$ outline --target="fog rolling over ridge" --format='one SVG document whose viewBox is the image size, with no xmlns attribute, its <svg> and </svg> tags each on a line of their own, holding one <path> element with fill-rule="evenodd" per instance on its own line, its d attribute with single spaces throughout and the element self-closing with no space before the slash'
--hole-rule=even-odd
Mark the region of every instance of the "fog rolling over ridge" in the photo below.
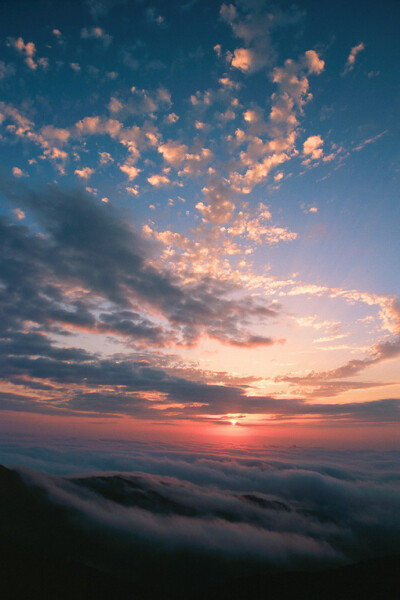
<svg viewBox="0 0 400 600">
<path fill-rule="evenodd" d="M 289 572 L 309 573 L 310 577 L 365 560 L 400 555 L 400 479 L 396 466 L 398 452 L 348 452 L 273 448 L 256 451 L 239 451 L 231 456 L 216 451 L 188 452 L 172 447 L 155 450 L 134 443 L 125 453 L 115 448 L 112 456 L 105 448 L 87 456 L 98 465 L 86 465 L 84 474 L 57 475 L 24 468 L 1 468 L 1 502 L 0 519 L 2 535 L 30 548 L 82 564 L 148 589 L 161 593 L 163 586 L 169 587 L 171 596 L 227 586 L 246 577 L 255 578 L 269 574 L 275 578 Z M 35 460 L 44 467 L 51 454 L 48 448 L 19 448 L 3 446 L 0 456 L 10 460 L 34 450 Z M 73 460 L 78 463 L 84 451 L 75 449 L 54 455 L 47 469 L 62 471 L 70 468 Z M 107 463 L 126 465 L 124 472 L 109 472 Z"/>
</svg>

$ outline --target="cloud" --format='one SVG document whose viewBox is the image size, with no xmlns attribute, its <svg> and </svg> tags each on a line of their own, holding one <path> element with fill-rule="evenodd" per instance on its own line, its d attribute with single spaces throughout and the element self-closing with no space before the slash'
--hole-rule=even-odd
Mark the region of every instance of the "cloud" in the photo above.
<svg viewBox="0 0 400 600">
<path fill-rule="evenodd" d="M 158 151 L 163 157 L 166 162 L 176 168 L 180 168 L 178 175 L 182 176 L 202 175 L 204 172 L 204 168 L 213 160 L 214 156 L 210 149 L 204 147 L 190 151 L 187 145 L 183 144 L 178 141 L 169 141 L 158 146 Z"/>
<path fill-rule="evenodd" d="M 20 53 L 25 56 L 25 63 L 31 70 L 35 70 L 39 67 L 46 69 L 48 66 L 48 59 L 44 57 L 39 58 L 35 59 L 36 49 L 36 45 L 32 42 L 27 42 L 25 43 L 22 37 L 16 38 L 7 38 L 7 45 L 13 47 Z"/>
<path fill-rule="evenodd" d="M 172 112 L 165 117 L 164 120 L 165 123 L 170 124 L 176 123 L 179 119 L 179 117 L 176 113 Z"/>
<path fill-rule="evenodd" d="M 167 185 L 171 185 L 171 181 L 167 176 L 163 175 L 153 175 L 149 177 L 148 176 L 147 180 L 152 186 L 157 187 L 161 187 Z"/>
<path fill-rule="evenodd" d="M 238 1 L 233 4 L 222 4 L 220 11 L 221 19 L 229 24 L 232 29 L 234 35 L 245 43 L 246 47 L 237 48 L 232 52 L 228 52 L 227 57 L 232 67 L 247 73 L 253 73 L 272 64 L 275 59 L 275 53 L 270 36 L 274 28 L 297 24 L 304 14 L 294 8 L 285 12 L 279 9 L 265 6 L 263 2 L 248 2 Z M 221 48 L 219 44 L 213 48 L 219 55 L 221 52 Z"/>
<path fill-rule="evenodd" d="M 102 135 L 106 134 L 114 138 L 118 136 L 122 128 L 122 124 L 115 119 L 110 119 L 102 118 L 98 116 L 92 117 L 85 117 L 75 124 L 75 135 Z"/>
<path fill-rule="evenodd" d="M 196 209 L 201 213 L 204 220 L 214 224 L 221 224 L 229 221 L 235 208 L 235 205 L 232 201 L 232 195 L 225 185 L 218 181 L 212 181 L 209 185 L 203 188 L 202 191 L 208 204 L 202 202 L 196 203 Z"/>
<path fill-rule="evenodd" d="M 365 358 L 357 359 L 352 359 L 337 368 L 325 371 L 312 371 L 305 375 L 298 376 L 294 375 L 288 375 L 276 377 L 274 381 L 287 382 L 295 386 L 300 386 L 303 394 L 308 394 L 304 390 L 304 386 L 312 389 L 310 396 L 336 395 L 349 389 L 361 389 L 369 387 L 378 387 L 386 384 L 351 381 L 345 379 L 357 375 L 369 367 L 400 356 L 400 338 L 398 335 L 392 340 L 379 343 L 371 347 L 368 354 Z"/>
<path fill-rule="evenodd" d="M 17 178 L 27 177 L 28 176 L 23 170 L 18 167 L 13 167 L 12 170 L 12 174 Z"/>
<path fill-rule="evenodd" d="M 6 64 L 5 62 L 0 60 L 0 81 L 6 78 L 15 74 L 15 69 L 13 65 L 11 64 Z"/>
<path fill-rule="evenodd" d="M 265 204 L 259 203 L 257 210 L 250 214 L 242 210 L 235 217 L 230 225 L 226 230 L 229 235 L 234 237 L 241 236 L 258 244 L 264 243 L 272 245 L 284 241 L 292 241 L 296 239 L 298 235 L 294 232 L 290 232 L 287 228 L 278 227 L 265 223 L 271 219 L 271 214 Z"/>
<path fill-rule="evenodd" d="M 303 155 L 306 156 L 306 160 L 310 159 L 313 160 L 320 160 L 323 156 L 323 150 L 322 145 L 323 147 L 324 142 L 320 135 L 314 135 L 308 137 L 303 144 Z"/>
<path fill-rule="evenodd" d="M 126 164 L 123 165 L 119 167 L 122 172 L 126 174 L 129 180 L 130 181 L 131 181 L 137 177 L 141 171 L 141 169 L 139 169 L 133 166 Z"/>
<path fill-rule="evenodd" d="M 149 560 L 153 574 L 155 564 L 166 564 L 169 584 L 174 580 L 172 568 L 178 564 L 180 577 L 182 550 L 186 551 L 186 569 L 193 569 L 191 585 L 197 576 L 208 587 L 214 576 L 214 570 L 194 568 L 206 560 L 218 567 L 219 577 L 231 582 L 233 563 L 236 574 L 267 571 L 271 577 L 275 570 L 309 569 L 314 573 L 320 569 L 399 552 L 400 519 L 398 514 L 399 490 L 398 465 L 399 453 L 395 451 L 332 451 L 316 448 L 240 447 L 222 451 L 213 445 L 189 450 L 177 446 L 153 443 L 99 441 L 85 444 L 71 440 L 52 442 L 43 439 L 9 443 L 1 442 L 0 457 L 8 464 L 28 465 L 66 475 L 53 475 L 24 468 L 14 472 L 1 468 L 3 514 L 7 514 L 1 525 L 16 540 L 22 539 L 29 525 L 30 545 L 50 547 L 56 552 L 84 562 L 88 560 L 98 568 L 115 569 L 137 581 L 139 574 L 132 571 L 132 565 L 140 561 L 140 570 Z M 72 537 L 80 541 L 72 546 L 67 541 Z M 53 526 L 48 526 L 47 515 L 51 515 Z M 20 501 L 14 505 L 16 492 Z M 158 554 L 155 562 L 153 547 Z"/>
<path fill-rule="evenodd" d="M 155 9 L 151 7 L 147 7 L 145 11 L 146 18 L 148 22 L 157 24 L 159 26 L 165 26 L 165 17 L 156 13 Z"/>
<path fill-rule="evenodd" d="M 93 168 L 85 167 L 81 168 L 83 169 L 75 169 L 74 173 L 80 178 L 86 180 L 90 178 L 95 171 Z"/>
<path fill-rule="evenodd" d="M 101 41 L 105 48 L 109 46 L 112 40 L 112 36 L 106 33 L 102 28 L 98 27 L 93 27 L 89 28 L 83 28 L 81 31 L 81 39 L 95 39 Z"/>
<path fill-rule="evenodd" d="M 314 50 L 309 50 L 305 52 L 305 62 L 308 68 L 309 74 L 314 74 L 318 75 L 321 74 L 325 67 L 325 63 Z"/>
<path fill-rule="evenodd" d="M 254 52 L 248 49 L 243 48 L 235 49 L 231 61 L 231 65 L 236 68 L 244 72 L 250 72 L 258 70 L 257 58 Z"/>
<path fill-rule="evenodd" d="M 60 348 L 51 341 L 51 332 L 68 332 L 72 329 L 117 335 L 136 344 L 143 342 L 161 345 L 177 336 L 185 342 L 193 342 L 203 331 L 224 343 L 240 346 L 269 345 L 274 341 L 269 337 L 253 334 L 240 324 L 252 318 L 267 319 L 276 315 L 278 307 L 259 303 L 250 298 L 234 301 L 223 297 L 227 290 L 222 283 L 204 281 L 183 289 L 166 274 L 162 274 L 147 265 L 144 256 L 144 242 L 115 216 L 110 207 L 81 192 L 63 192 L 56 188 L 41 192 L 4 190 L 9 197 L 14 199 L 35 217 L 45 236 L 37 237 L 29 228 L 1 221 L 2 256 L 8 266 L 7 270 L 2 269 L 3 285 L 1 297 L 2 321 L 8 327 L 1 348 L 3 357 L 2 372 L 4 378 L 28 383 L 53 382 L 53 395 L 39 405 L 32 399 L 29 410 L 74 410 L 78 410 L 79 403 L 57 405 L 57 397 L 64 384 L 71 385 L 71 394 L 75 394 L 74 386 L 124 386 L 127 396 L 121 395 L 119 401 L 102 392 L 91 404 L 92 410 L 97 411 L 101 397 L 108 413 L 122 410 L 143 415 L 149 414 L 147 402 L 130 394 L 149 390 L 167 395 L 172 401 L 187 402 L 187 398 L 226 397 L 238 394 L 239 390 L 197 384 L 139 364 L 135 367 L 131 360 L 109 361 L 75 348 Z M 157 308 L 174 329 L 159 325 L 133 309 L 137 302 Z M 111 303 L 110 310 L 98 314 L 92 309 Z M 10 263 L 8 251 L 11 247 L 18 249 Z M 31 330 L 26 331 L 25 322 L 32 322 Z"/>
<path fill-rule="evenodd" d="M 53 142 L 57 143 L 62 144 L 66 143 L 70 137 L 71 134 L 69 130 L 64 128 L 58 128 L 48 125 L 41 128 L 40 132 L 43 137 L 43 139 L 49 142 Z"/>
<path fill-rule="evenodd" d="M 18 302 L 5 296 L 6 304 L 17 319 L 29 319 L 48 327 L 56 326 L 82 327 L 96 331 L 97 327 L 90 298 L 97 299 L 97 307 L 109 301 L 115 305 L 114 309 L 132 309 L 139 300 L 145 314 L 147 308 L 156 309 L 175 332 L 174 337 L 184 343 L 193 343 L 205 332 L 224 343 L 239 345 L 257 342 L 248 327 L 252 319 L 269 319 L 277 314 L 278 305 L 243 296 L 234 300 L 230 298 L 234 288 L 231 283 L 207 279 L 184 285 L 168 273 L 154 269 L 146 259 L 146 241 L 123 222 L 111 207 L 80 191 L 64 191 L 56 187 L 39 193 L 21 188 L 17 191 L 6 185 L 3 191 L 11 200 L 34 216 L 46 237 L 39 239 L 29 229 L 12 226 L 3 221 L 4 243 L 14 238 L 20 253 L 14 258 L 15 272 L 10 273 L 14 286 L 18 280 L 25 281 L 29 288 L 30 305 L 24 306 L 23 298 L 17 290 Z M 47 297 L 42 297 L 37 286 L 46 285 Z M 265 335 L 264 344 L 272 343 L 270 337 Z M 25 255 L 30 244 L 29 261 Z M 68 228 L 67 223 L 75 223 L 74 228 Z M 261 343 L 263 336 L 259 336 L 257 343 Z M 19 268 L 25 263 L 25 270 Z"/>
<path fill-rule="evenodd" d="M 130 94 L 122 94 L 119 98 L 112 96 L 108 105 L 108 108 L 112 114 L 121 119 L 125 119 L 133 115 L 141 115 L 146 117 L 155 118 L 155 114 L 159 111 L 169 110 L 172 104 L 170 92 L 166 88 L 161 86 L 154 90 L 140 89 L 134 86 L 130 90 Z"/>
<path fill-rule="evenodd" d="M 286 60 L 283 67 L 275 67 L 272 72 L 271 79 L 277 86 L 277 91 L 271 95 L 271 108 L 268 121 L 264 120 L 262 112 L 258 107 L 254 109 L 245 111 L 244 118 L 247 128 L 247 132 L 237 128 L 232 142 L 234 146 L 241 146 L 246 143 L 246 149 L 240 152 L 238 164 L 239 168 L 245 166 L 244 172 L 233 169 L 230 175 L 230 183 L 233 190 L 245 194 L 250 194 L 255 186 L 267 180 L 272 170 L 287 161 L 297 154 L 296 146 L 297 131 L 299 124 L 298 117 L 303 114 L 305 104 L 311 100 L 312 96 L 309 92 L 309 81 L 308 76 L 312 74 L 320 74 L 324 68 L 324 62 L 314 50 L 308 50 L 296 61 L 290 59 Z M 310 143 L 319 141 L 319 137 L 315 135 L 305 147 L 307 152 Z M 318 155 L 318 148 L 313 149 Z"/>
<path fill-rule="evenodd" d="M 383 136 L 389 132 L 386 130 L 376 135 L 371 138 L 368 138 L 364 140 L 354 148 L 355 151 L 359 151 L 361 150 L 368 145 L 375 142 Z"/>
<path fill-rule="evenodd" d="M 184 144 L 182 144 L 176 141 L 169 141 L 169 142 L 162 144 L 158 147 L 158 152 L 163 156 L 164 160 L 175 167 L 180 166 L 183 162 L 188 152 L 188 147 Z"/>
<path fill-rule="evenodd" d="M 85 3 L 94 19 L 98 19 L 107 15 L 114 7 L 126 4 L 127 0 L 85 0 Z"/>
<path fill-rule="evenodd" d="M 68 139 L 69 133 L 66 129 L 56 128 L 52 126 L 46 126 L 39 130 L 35 130 L 35 124 L 17 109 L 13 105 L 0 102 L 0 109 L 2 112 L 2 121 L 8 121 L 7 131 L 19 138 L 37 145 L 42 149 L 43 155 L 39 157 L 49 159 L 62 174 L 65 173 L 65 164 L 68 158 L 68 154 L 60 148 Z"/>
<path fill-rule="evenodd" d="M 25 43 L 22 37 L 16 39 L 12 38 L 9 38 L 8 45 L 12 46 L 21 53 L 25 55 L 25 61 L 29 68 L 34 70 L 37 68 L 37 64 L 33 58 L 36 52 L 36 48 L 34 42 L 29 42 Z"/>
<path fill-rule="evenodd" d="M 12 210 L 12 211 L 18 220 L 23 220 L 25 217 L 25 212 L 18 208 L 15 209 Z"/>
<path fill-rule="evenodd" d="M 344 75 L 353 70 L 355 65 L 357 55 L 362 51 L 366 48 L 365 47 L 364 43 L 361 43 L 357 45 L 353 47 L 352 47 L 347 59 L 344 70 L 342 74 Z"/>
<path fill-rule="evenodd" d="M 100 158 L 100 161 L 99 161 L 101 165 L 106 165 L 110 163 L 114 162 L 114 160 L 110 153 L 108 152 L 103 151 L 98 153 Z"/>
<path fill-rule="evenodd" d="M 129 186 L 125 188 L 128 192 L 136 196 L 140 193 L 139 192 L 138 186 L 129 187 Z"/>
</svg>

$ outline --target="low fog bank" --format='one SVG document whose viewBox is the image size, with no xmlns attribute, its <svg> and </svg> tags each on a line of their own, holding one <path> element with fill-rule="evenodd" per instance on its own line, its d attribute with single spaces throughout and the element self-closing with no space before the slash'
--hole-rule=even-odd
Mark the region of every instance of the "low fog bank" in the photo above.
<svg viewBox="0 0 400 600">
<path fill-rule="evenodd" d="M 204 561 L 213 565 L 245 565 L 244 574 L 249 564 L 272 571 L 301 570 L 312 571 L 354 563 L 361 560 L 400 553 L 400 452 L 357 452 L 299 448 L 219 449 L 210 446 L 194 449 L 153 444 L 104 442 L 91 449 L 71 440 L 58 447 L 11 443 L 1 445 L 0 457 L 6 465 L 17 464 L 16 470 L 1 468 L 1 529 L 18 539 L 133 578 L 147 563 L 179 571 L 178 562 L 199 566 Z"/>
</svg>

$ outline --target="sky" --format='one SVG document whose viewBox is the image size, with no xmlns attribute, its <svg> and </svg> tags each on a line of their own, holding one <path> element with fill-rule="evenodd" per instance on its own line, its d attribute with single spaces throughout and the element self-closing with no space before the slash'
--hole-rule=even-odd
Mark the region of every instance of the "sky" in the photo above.
<svg viewBox="0 0 400 600">
<path fill-rule="evenodd" d="M 398 448 L 400 395 L 399 126 L 399 3 L 354 2 L 317 3 L 240 0 L 230 3 L 202 0 L 151 2 L 144 0 L 84 0 L 70 4 L 50 0 L 0 1 L 0 9 L 0 353 L 0 431 L 13 435 L 75 435 L 85 440 L 99 437 L 232 444 L 320 444 L 335 447 Z"/>
</svg>

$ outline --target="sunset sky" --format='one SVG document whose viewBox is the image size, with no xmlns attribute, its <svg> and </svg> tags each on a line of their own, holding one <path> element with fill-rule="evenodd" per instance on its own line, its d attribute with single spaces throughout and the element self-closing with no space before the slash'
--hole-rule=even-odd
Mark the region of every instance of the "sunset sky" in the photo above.
<svg viewBox="0 0 400 600">
<path fill-rule="evenodd" d="M 400 383 L 399 34 L 400 5 L 396 2 L 342 2 L 238 0 L 231 3 L 204 0 L 170 1 L 112 0 L 8 2 L 0 0 L 0 331 L 1 432 L 134 438 L 236 443 L 323 443 L 342 446 L 399 447 Z"/>
</svg>

